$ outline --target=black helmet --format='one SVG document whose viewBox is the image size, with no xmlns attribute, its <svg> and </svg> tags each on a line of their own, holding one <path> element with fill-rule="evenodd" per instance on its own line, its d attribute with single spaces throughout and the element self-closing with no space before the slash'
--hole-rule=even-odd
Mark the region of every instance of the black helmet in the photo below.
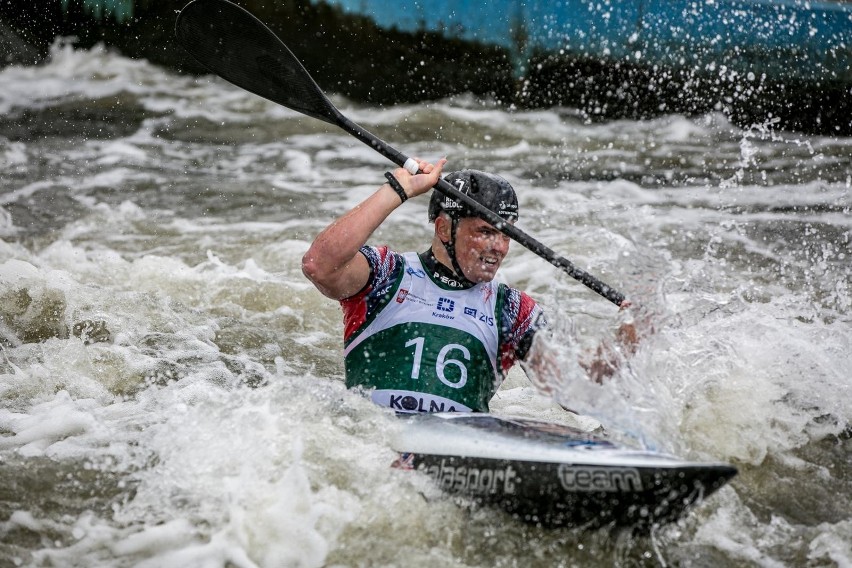
<svg viewBox="0 0 852 568">
<path fill-rule="evenodd" d="M 516 194 L 509 182 L 500 176 L 476 170 L 466 169 L 447 174 L 444 179 L 485 207 L 507 221 L 516 220 L 518 216 L 518 202 Z M 475 216 L 468 206 L 433 190 L 428 211 L 429 220 L 434 221 L 443 210 L 453 219 Z"/>
</svg>

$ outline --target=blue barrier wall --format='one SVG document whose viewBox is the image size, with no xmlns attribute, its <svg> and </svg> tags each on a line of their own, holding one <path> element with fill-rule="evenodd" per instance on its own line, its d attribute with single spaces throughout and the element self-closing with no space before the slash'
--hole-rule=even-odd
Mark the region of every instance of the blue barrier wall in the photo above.
<svg viewBox="0 0 852 568">
<path fill-rule="evenodd" d="M 467 40 L 499 45 L 511 49 L 516 60 L 516 68 L 522 73 L 530 53 L 537 49 L 555 55 L 580 56 L 690 70 L 705 74 L 735 72 L 747 77 L 750 72 L 757 80 L 763 73 L 775 80 L 831 81 L 852 82 L 852 4 L 844 3 L 777 0 L 519 0 L 440 0 L 427 2 L 414 0 L 313 0 L 334 5 L 349 13 L 368 16 L 382 28 L 411 32 L 430 31 Z"/>
</svg>

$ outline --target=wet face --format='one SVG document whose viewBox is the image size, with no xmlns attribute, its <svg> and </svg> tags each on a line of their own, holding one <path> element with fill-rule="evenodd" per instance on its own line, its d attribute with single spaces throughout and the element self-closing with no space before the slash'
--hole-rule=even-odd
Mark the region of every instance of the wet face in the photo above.
<svg viewBox="0 0 852 568">
<path fill-rule="evenodd" d="M 497 271 L 508 252 L 510 239 L 493 226 L 481 219 L 475 218 L 463 218 L 459 222 L 456 234 L 456 257 L 465 277 L 472 282 L 485 282 L 493 280 Z"/>
</svg>

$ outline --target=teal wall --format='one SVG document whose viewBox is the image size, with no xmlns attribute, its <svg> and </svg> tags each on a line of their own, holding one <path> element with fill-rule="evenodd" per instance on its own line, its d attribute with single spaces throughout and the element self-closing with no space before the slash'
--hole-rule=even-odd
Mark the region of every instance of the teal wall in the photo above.
<svg viewBox="0 0 852 568">
<path fill-rule="evenodd" d="M 581 56 L 682 69 L 692 68 L 708 74 L 721 71 L 721 67 L 744 74 L 765 74 L 775 79 L 852 81 L 852 3 L 784 0 L 488 0 L 311 0 L 314 4 L 325 2 L 339 7 L 349 13 L 369 16 L 381 27 L 406 31 L 437 31 L 449 36 L 499 45 L 513 50 L 517 68 L 522 70 L 530 53 L 536 50 L 554 54 Z"/>
<path fill-rule="evenodd" d="M 100 20 L 106 17 L 110 17 L 121 23 L 129 20 L 133 16 L 134 0 L 61 0 L 63 10 L 67 12 L 69 2 L 74 2 L 81 3 L 87 13 Z"/>
</svg>

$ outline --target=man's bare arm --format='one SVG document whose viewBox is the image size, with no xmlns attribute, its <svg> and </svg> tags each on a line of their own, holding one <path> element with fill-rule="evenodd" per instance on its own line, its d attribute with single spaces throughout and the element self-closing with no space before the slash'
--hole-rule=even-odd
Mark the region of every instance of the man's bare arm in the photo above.
<svg viewBox="0 0 852 568">
<path fill-rule="evenodd" d="M 318 235 L 302 259 L 302 270 L 306 277 L 327 297 L 338 300 L 350 297 L 362 289 L 369 279 L 370 268 L 366 258 L 358 252 L 371 235 L 401 203 L 400 197 L 389 184 L 385 184 L 364 201 L 335 221 Z M 412 175 L 401 167 L 393 172 L 409 198 L 426 192 L 437 183 L 446 160 L 441 159 L 436 166 L 424 161 L 418 163 L 423 173 Z"/>
</svg>

